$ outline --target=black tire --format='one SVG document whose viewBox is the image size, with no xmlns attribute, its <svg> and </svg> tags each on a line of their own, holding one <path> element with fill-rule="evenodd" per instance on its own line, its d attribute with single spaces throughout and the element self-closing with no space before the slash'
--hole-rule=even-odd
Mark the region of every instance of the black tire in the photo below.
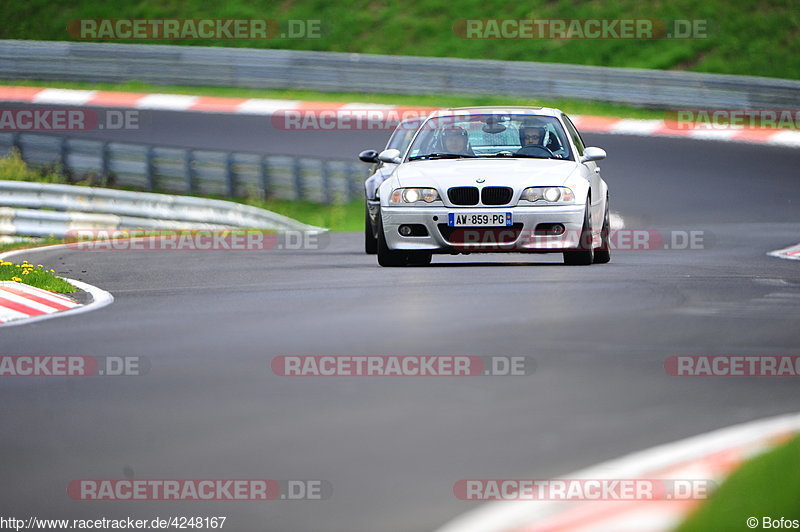
<svg viewBox="0 0 800 532">
<path fill-rule="evenodd" d="M 432 253 L 428 252 L 422 252 L 419 251 L 415 252 L 407 252 L 407 261 L 408 265 L 413 266 L 426 266 L 431 264 L 432 258 Z"/>
<path fill-rule="evenodd" d="M 408 265 L 408 255 L 406 252 L 396 251 L 389 249 L 385 238 L 382 222 L 379 217 L 377 244 L 377 258 L 379 266 L 388 267 L 400 267 Z"/>
<path fill-rule="evenodd" d="M 588 200 L 585 209 L 583 225 L 580 236 L 577 249 L 563 252 L 564 264 L 569 265 L 592 265 L 594 258 L 594 254 L 592 232 L 592 226 L 590 212 L 590 200 Z"/>
<path fill-rule="evenodd" d="M 369 213 L 368 207 L 365 207 L 365 236 L 364 245 L 366 254 L 373 255 L 377 253 L 378 245 L 377 239 L 375 238 Z"/>
<path fill-rule="evenodd" d="M 600 234 L 601 238 L 601 243 L 599 248 L 595 249 L 593 262 L 596 264 L 604 264 L 610 262 L 610 214 L 608 200 L 607 198 L 603 223 Z"/>
<path fill-rule="evenodd" d="M 432 253 L 423 251 L 397 251 L 389 249 L 385 237 L 382 222 L 379 217 L 377 245 L 378 265 L 385 267 L 426 266 L 430 264 L 432 259 Z"/>
</svg>

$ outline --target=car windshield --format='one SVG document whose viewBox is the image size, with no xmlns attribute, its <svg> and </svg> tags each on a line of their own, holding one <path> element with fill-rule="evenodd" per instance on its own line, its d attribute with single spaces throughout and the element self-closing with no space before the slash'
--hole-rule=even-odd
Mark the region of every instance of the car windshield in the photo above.
<svg viewBox="0 0 800 532">
<path fill-rule="evenodd" d="M 507 157 L 511 158 L 572 159 L 572 153 L 564 130 L 556 117 L 527 114 L 490 113 L 466 113 L 449 116 L 433 118 L 425 123 L 416 137 L 409 151 L 408 160 L 456 158 L 496 158 Z"/>
</svg>

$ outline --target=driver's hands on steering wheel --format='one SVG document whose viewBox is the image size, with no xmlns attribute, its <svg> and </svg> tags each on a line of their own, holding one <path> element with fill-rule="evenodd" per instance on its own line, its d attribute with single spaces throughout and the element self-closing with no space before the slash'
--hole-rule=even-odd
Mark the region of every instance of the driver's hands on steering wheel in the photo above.
<svg viewBox="0 0 800 532">
<path fill-rule="evenodd" d="M 539 145 L 527 145 L 529 146 L 524 146 L 517 150 L 516 154 L 521 155 L 535 155 L 535 152 L 538 151 L 543 152 L 550 157 L 555 157 L 554 152 L 547 148 L 543 146 Z"/>
</svg>

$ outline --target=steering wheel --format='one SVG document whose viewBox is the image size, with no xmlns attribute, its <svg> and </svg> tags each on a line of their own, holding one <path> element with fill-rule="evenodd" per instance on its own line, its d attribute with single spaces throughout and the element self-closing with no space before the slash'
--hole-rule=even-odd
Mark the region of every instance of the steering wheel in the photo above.
<svg viewBox="0 0 800 532">
<path fill-rule="evenodd" d="M 535 145 L 521 147 L 516 153 L 519 155 L 536 155 L 537 151 L 545 153 L 548 157 L 554 157 L 555 155 L 551 150 L 543 146 Z"/>
</svg>

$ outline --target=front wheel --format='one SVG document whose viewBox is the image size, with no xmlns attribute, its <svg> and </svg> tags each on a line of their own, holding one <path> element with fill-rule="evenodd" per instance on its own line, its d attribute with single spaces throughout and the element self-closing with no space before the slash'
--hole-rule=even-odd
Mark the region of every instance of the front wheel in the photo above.
<svg viewBox="0 0 800 532">
<path fill-rule="evenodd" d="M 385 267 L 425 266 L 430 264 L 432 257 L 431 252 L 417 251 L 402 251 L 392 250 L 389 248 L 385 238 L 382 222 L 379 217 L 377 244 L 377 257 L 379 265 Z"/>
<path fill-rule="evenodd" d="M 599 264 L 604 264 L 610 262 L 610 218 L 608 200 L 607 198 L 603 223 L 600 235 L 601 239 L 600 247 L 594 251 L 594 263 Z"/>
<path fill-rule="evenodd" d="M 364 242 L 365 252 L 368 254 L 373 255 L 377 253 L 377 248 L 378 244 L 373 232 L 372 227 L 371 219 L 370 219 L 368 207 L 365 207 L 365 225 Z"/>
<path fill-rule="evenodd" d="M 567 265 L 591 265 L 594 260 L 593 238 L 592 233 L 592 226 L 590 210 L 590 200 L 587 200 L 584 217 L 583 225 L 580 236 L 577 249 L 563 252 L 564 263 Z"/>
</svg>

